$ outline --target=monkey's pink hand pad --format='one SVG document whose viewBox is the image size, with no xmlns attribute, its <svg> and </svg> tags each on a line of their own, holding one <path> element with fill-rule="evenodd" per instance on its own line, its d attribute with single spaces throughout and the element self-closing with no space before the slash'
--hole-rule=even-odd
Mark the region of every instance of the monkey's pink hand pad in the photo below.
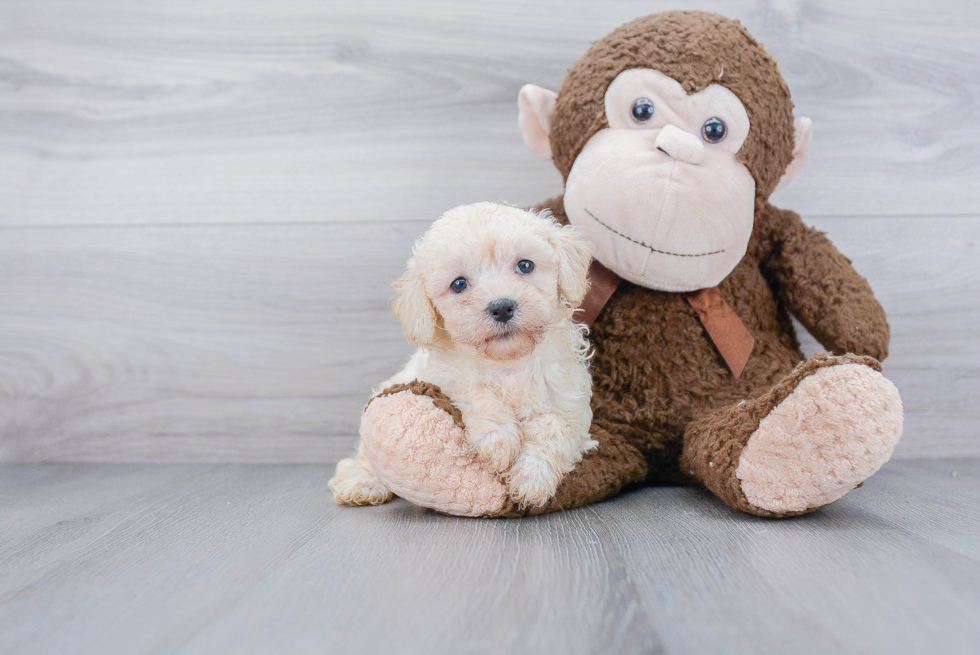
<svg viewBox="0 0 980 655">
<path fill-rule="evenodd" d="M 506 487 L 497 475 L 482 466 L 466 442 L 463 430 L 450 413 L 436 406 L 431 396 L 417 395 L 407 390 L 373 399 L 362 416 L 360 435 L 367 456 L 380 479 L 397 495 L 415 504 L 448 514 L 464 516 L 486 516 L 500 513 L 508 499 Z"/>
</svg>

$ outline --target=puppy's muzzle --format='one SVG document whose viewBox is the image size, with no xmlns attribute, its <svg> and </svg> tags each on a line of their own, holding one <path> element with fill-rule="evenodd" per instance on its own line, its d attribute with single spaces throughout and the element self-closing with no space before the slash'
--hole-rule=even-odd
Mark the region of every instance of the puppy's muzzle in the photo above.
<svg viewBox="0 0 980 655">
<path fill-rule="evenodd" d="M 513 318 L 516 310 L 516 304 L 512 299 L 505 298 L 495 300 L 488 305 L 487 312 L 494 321 L 505 324 Z"/>
</svg>

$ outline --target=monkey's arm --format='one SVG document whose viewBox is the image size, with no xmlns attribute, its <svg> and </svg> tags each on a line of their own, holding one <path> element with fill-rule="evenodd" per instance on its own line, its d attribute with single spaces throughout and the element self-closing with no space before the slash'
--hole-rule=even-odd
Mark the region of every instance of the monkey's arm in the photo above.
<svg viewBox="0 0 980 655">
<path fill-rule="evenodd" d="M 757 217 L 767 233 L 771 253 L 763 262 L 765 271 L 775 283 L 780 297 L 790 311 L 822 345 L 837 354 L 848 352 L 872 356 L 880 361 L 887 357 L 890 331 L 884 310 L 875 297 L 866 279 L 853 268 L 851 261 L 839 252 L 824 233 L 805 225 L 797 213 L 776 208 L 766 203 Z"/>
</svg>

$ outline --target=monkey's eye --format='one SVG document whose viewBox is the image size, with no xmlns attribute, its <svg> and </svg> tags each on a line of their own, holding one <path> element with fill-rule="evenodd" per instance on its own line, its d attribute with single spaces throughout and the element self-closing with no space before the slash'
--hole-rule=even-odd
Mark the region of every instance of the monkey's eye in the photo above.
<svg viewBox="0 0 980 655">
<path fill-rule="evenodd" d="M 640 123 L 648 122 L 654 116 L 655 110 L 653 102 L 647 98 L 638 98 L 633 104 L 631 113 L 635 122 Z"/>
<path fill-rule="evenodd" d="M 532 272 L 534 268 L 534 263 L 529 260 L 522 260 L 517 263 L 517 271 L 522 274 L 526 275 Z"/>
<path fill-rule="evenodd" d="M 723 140 L 727 133 L 727 128 L 725 123 L 720 119 L 716 117 L 711 117 L 702 125 L 702 137 L 706 142 L 714 144 Z"/>
<path fill-rule="evenodd" d="M 466 290 L 468 286 L 468 281 L 463 277 L 459 277 L 453 281 L 450 285 L 450 289 L 455 293 L 459 294 Z"/>
</svg>

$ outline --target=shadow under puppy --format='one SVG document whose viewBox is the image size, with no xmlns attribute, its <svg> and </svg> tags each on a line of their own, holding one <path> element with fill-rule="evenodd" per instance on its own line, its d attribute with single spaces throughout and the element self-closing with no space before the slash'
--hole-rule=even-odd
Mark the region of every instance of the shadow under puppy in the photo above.
<svg viewBox="0 0 980 655">
<path fill-rule="evenodd" d="M 385 390 L 399 384 L 423 396 L 434 384 L 436 397 L 445 394 L 457 409 L 462 444 L 404 443 L 403 426 L 410 418 L 402 414 L 369 423 L 391 429 L 382 434 L 362 434 L 355 458 L 341 460 L 329 485 L 338 503 L 360 505 L 384 503 L 395 493 L 419 505 L 444 507 L 445 500 L 417 495 L 413 482 L 441 474 L 439 460 L 446 460 L 444 492 L 465 505 L 468 494 L 506 493 L 509 501 L 522 508 L 541 506 L 554 495 L 560 481 L 596 443 L 589 436 L 591 381 L 587 368 L 588 345 L 585 328 L 571 319 L 588 290 L 587 273 L 593 250 L 570 226 L 561 226 L 551 217 L 491 203 L 480 203 L 453 208 L 436 221 L 418 243 L 404 275 L 394 285 L 400 295 L 393 305 L 409 341 L 420 348 L 401 371 L 377 387 Z M 500 478 L 496 484 L 484 477 L 495 472 Z M 459 466 L 468 456 L 473 459 L 473 467 Z M 398 474 L 386 477 L 386 469 Z"/>
</svg>

